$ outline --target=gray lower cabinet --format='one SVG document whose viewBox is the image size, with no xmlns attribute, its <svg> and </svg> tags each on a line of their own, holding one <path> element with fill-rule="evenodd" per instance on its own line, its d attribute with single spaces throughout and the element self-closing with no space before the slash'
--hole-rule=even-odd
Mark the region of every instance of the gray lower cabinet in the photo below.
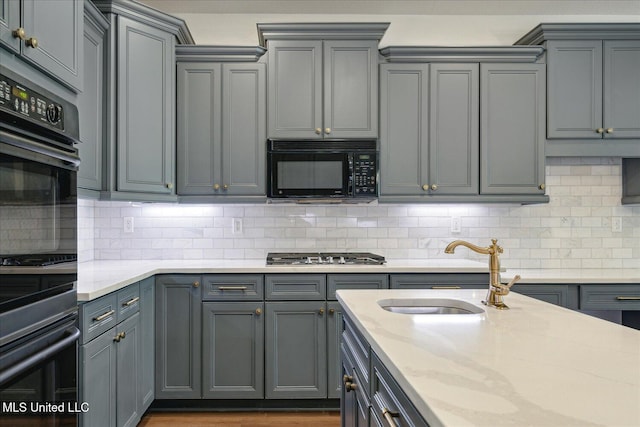
<svg viewBox="0 0 640 427">
<path fill-rule="evenodd" d="M 486 195 L 544 195 L 545 183 L 545 137 L 544 132 L 545 116 L 545 64 L 480 64 L 481 81 L 480 130 L 480 193 Z"/>
<path fill-rule="evenodd" d="M 202 357 L 203 367 L 203 390 L 202 397 L 206 399 L 264 399 L 264 305 L 263 301 L 239 302 L 224 302 L 204 302 L 202 319 L 203 353 Z"/>
<path fill-rule="evenodd" d="M 262 63 L 234 63 L 178 62 L 177 69 L 177 191 L 180 196 L 266 196 L 266 142 L 266 66 Z"/>
<path fill-rule="evenodd" d="M 201 332 L 202 321 L 201 314 L 202 310 L 201 293 L 201 275 L 161 275 L 156 277 L 155 337 L 155 399 L 198 399 L 202 397 L 202 384 L 201 365 L 202 361 Z"/>
<path fill-rule="evenodd" d="M 516 283 L 510 290 L 543 301 L 563 307 L 574 309 L 578 309 L 578 286 L 565 284 L 524 284 Z"/>
<path fill-rule="evenodd" d="M 77 92 L 83 91 L 82 51 L 83 1 L 73 0 L 43 1 L 33 0 L 5 0 L 0 3 L 0 45 L 15 53 L 44 72 Z"/>
<path fill-rule="evenodd" d="M 83 333 L 82 344 L 80 348 L 80 401 L 89 403 L 89 411 L 80 415 L 80 424 L 86 426 L 135 426 L 140 420 L 143 413 L 146 408 L 143 404 L 145 397 L 145 374 L 143 367 L 146 361 L 153 358 L 153 349 L 144 346 L 143 335 L 149 327 L 148 316 L 148 293 L 139 294 L 139 284 L 137 283 L 121 290 L 82 305 L 80 310 L 81 316 L 80 322 Z"/>
<path fill-rule="evenodd" d="M 140 351 L 140 369 L 141 375 L 139 392 L 141 397 L 141 415 L 147 410 L 155 398 L 155 280 L 152 276 L 139 282 L 140 290 Z"/>
<path fill-rule="evenodd" d="M 269 40 L 267 44 L 268 50 L 268 79 L 269 107 L 267 112 L 268 136 L 272 138 L 301 138 L 310 139 L 333 138 L 378 138 L 377 104 L 378 40 L 301 40 Z"/>
<path fill-rule="evenodd" d="M 103 190 L 103 151 L 106 140 L 105 118 L 106 90 L 105 74 L 106 44 L 106 32 L 108 28 L 108 22 L 90 1 L 85 1 L 84 35 L 84 78 L 83 91 L 78 94 L 77 102 L 80 119 L 79 126 L 80 138 L 82 142 L 78 147 L 81 163 L 78 172 L 77 180 L 79 188 L 97 192 Z"/>
</svg>

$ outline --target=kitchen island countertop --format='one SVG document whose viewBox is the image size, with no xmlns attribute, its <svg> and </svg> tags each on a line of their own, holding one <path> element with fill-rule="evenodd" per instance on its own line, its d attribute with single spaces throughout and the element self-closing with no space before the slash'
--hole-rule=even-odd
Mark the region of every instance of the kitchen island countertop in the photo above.
<svg viewBox="0 0 640 427">
<path fill-rule="evenodd" d="M 419 260 L 389 260 L 383 265 L 335 265 L 267 266 L 264 260 L 255 259 L 249 260 L 104 260 L 78 263 L 78 301 L 89 301 L 156 274 L 201 274 L 246 273 L 262 274 L 275 273 L 369 273 L 373 274 L 406 273 L 488 273 L 488 263 L 455 258 L 443 259 Z M 502 272 L 502 281 L 507 283 L 516 273 L 521 275 L 521 283 L 640 283 L 640 269 L 618 270 L 513 270 L 507 269 Z"/>
<path fill-rule="evenodd" d="M 499 310 L 481 305 L 486 292 L 482 290 L 440 291 L 430 290 L 338 290 L 338 299 L 349 317 L 427 422 L 433 426 L 640 426 L 640 332 L 632 329 L 513 293 L 504 298 L 510 310 Z M 484 309 L 484 313 L 468 315 L 410 315 L 389 312 L 380 308 L 376 301 L 392 298 L 418 298 L 423 297 L 462 299 Z"/>
</svg>

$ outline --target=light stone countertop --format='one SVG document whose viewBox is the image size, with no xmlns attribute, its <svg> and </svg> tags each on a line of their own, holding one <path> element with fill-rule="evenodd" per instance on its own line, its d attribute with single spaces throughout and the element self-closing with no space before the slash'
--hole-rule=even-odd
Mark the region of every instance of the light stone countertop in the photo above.
<svg viewBox="0 0 640 427">
<path fill-rule="evenodd" d="M 428 423 L 437 426 L 640 426 L 640 331 L 512 293 L 505 300 L 511 309 L 502 311 L 483 306 L 481 300 L 487 295 L 484 290 L 437 291 L 432 290 L 338 290 L 337 295 L 346 312 Z M 376 301 L 391 298 L 418 298 L 423 297 L 463 299 L 485 310 L 484 314 L 468 315 L 412 315 L 392 313 L 380 308 Z"/>
<path fill-rule="evenodd" d="M 488 273 L 488 264 L 483 262 L 454 258 L 448 259 L 414 260 L 387 260 L 386 264 L 381 266 L 315 265 L 291 266 L 267 266 L 263 260 L 107 260 L 83 262 L 78 264 L 78 301 L 89 301 L 156 274 L 199 274 L 234 273 L 372 273 Z M 640 270 L 518 270 L 506 270 L 502 272 L 502 281 L 507 282 L 516 274 L 520 274 L 522 278 L 519 283 L 640 283 Z M 22 267 L 12 269 L 26 271 Z"/>
</svg>

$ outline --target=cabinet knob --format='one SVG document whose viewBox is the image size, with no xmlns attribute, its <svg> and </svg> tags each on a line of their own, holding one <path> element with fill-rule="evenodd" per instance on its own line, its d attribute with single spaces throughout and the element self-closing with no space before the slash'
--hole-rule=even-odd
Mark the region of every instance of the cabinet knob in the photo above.
<svg viewBox="0 0 640 427">
<path fill-rule="evenodd" d="M 327 128 L 329 127 L 325 128 L 325 132 L 326 134 L 330 134 L 331 132 L 331 128 Z"/>
<path fill-rule="evenodd" d="M 352 376 L 345 374 L 343 376 L 343 383 L 352 382 L 353 380 L 353 376 Z"/>
<path fill-rule="evenodd" d="M 38 47 L 38 41 L 36 38 L 32 37 L 26 40 L 25 39 L 25 44 L 30 47 L 34 48 L 34 49 Z"/>
<path fill-rule="evenodd" d="M 324 314 L 325 310 L 324 308 L 320 308 L 318 311 L 319 314 L 322 315 Z"/>
<path fill-rule="evenodd" d="M 12 31 L 12 36 L 21 40 L 25 40 L 26 38 L 26 33 L 24 29 L 25 28 L 20 27 L 15 30 Z"/>
<path fill-rule="evenodd" d="M 606 134 L 607 133 L 609 134 L 614 132 L 614 129 L 612 128 L 607 128 L 606 130 Z"/>
<path fill-rule="evenodd" d="M 216 183 L 216 184 L 213 185 L 213 189 L 217 191 L 218 190 L 220 189 L 220 185 Z"/>
<path fill-rule="evenodd" d="M 545 184 L 541 184 L 537 187 L 541 190 L 545 190 L 546 187 Z"/>
<path fill-rule="evenodd" d="M 322 132 L 321 128 L 316 128 L 315 131 L 316 134 L 320 135 Z"/>
<path fill-rule="evenodd" d="M 223 186 L 223 190 L 226 191 L 228 190 L 229 186 L 228 184 L 224 184 Z"/>
<path fill-rule="evenodd" d="M 423 186 L 422 184 L 422 188 L 424 191 L 428 191 L 430 187 L 429 186 L 428 184 L 424 184 Z"/>
<path fill-rule="evenodd" d="M 196 281 L 193 283 L 193 287 L 198 288 L 200 285 L 199 281 Z"/>
<path fill-rule="evenodd" d="M 335 313 L 335 309 L 332 308 L 328 310 L 329 314 L 333 315 Z"/>
<path fill-rule="evenodd" d="M 166 183 L 165 185 L 167 189 L 171 189 L 173 188 L 173 184 L 171 183 Z"/>
<path fill-rule="evenodd" d="M 352 383 L 350 382 L 346 382 L 345 385 L 345 391 L 348 392 L 357 390 L 357 384 Z"/>
<path fill-rule="evenodd" d="M 597 128 L 596 131 L 598 134 L 602 134 L 604 131 L 604 129 L 602 128 Z"/>
<path fill-rule="evenodd" d="M 262 312 L 261 308 L 257 308 L 255 311 L 255 314 L 259 316 L 260 314 L 261 316 Z"/>
<path fill-rule="evenodd" d="M 435 184 L 432 184 L 431 186 L 431 190 L 436 191 L 438 188 L 439 187 Z"/>
</svg>

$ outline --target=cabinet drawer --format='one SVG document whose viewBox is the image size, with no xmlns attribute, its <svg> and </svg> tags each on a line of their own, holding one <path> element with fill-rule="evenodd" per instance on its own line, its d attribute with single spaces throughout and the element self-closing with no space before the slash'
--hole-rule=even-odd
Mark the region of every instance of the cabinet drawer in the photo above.
<svg viewBox="0 0 640 427">
<path fill-rule="evenodd" d="M 347 318 L 345 318 L 345 328 L 342 337 L 346 352 L 351 356 L 351 361 L 354 366 L 354 370 L 357 374 L 361 385 L 361 390 L 368 395 L 371 395 L 370 384 L 370 366 L 371 368 L 370 348 L 368 342 L 364 339 Z"/>
<path fill-rule="evenodd" d="M 281 274 L 277 275 L 265 275 L 266 300 L 324 300 L 326 296 L 326 276 L 323 274 Z"/>
<path fill-rule="evenodd" d="M 520 284 L 516 283 L 511 290 L 514 292 L 518 293 L 546 302 L 560 306 L 577 310 L 575 294 L 577 291 L 574 284 L 573 287 L 573 291 L 570 295 L 570 289 L 569 285 L 541 284 Z M 569 297 L 574 294 L 573 298 Z"/>
<path fill-rule="evenodd" d="M 336 300 L 336 291 L 340 289 L 387 289 L 389 286 L 389 280 L 388 275 L 384 274 L 329 274 L 327 277 L 327 300 Z"/>
<path fill-rule="evenodd" d="M 580 309 L 587 310 L 640 310 L 640 284 L 631 284 L 627 285 L 580 285 Z"/>
<path fill-rule="evenodd" d="M 116 293 L 112 293 L 93 301 L 83 304 L 80 309 L 81 315 L 82 343 L 86 343 L 108 330 L 116 325 L 118 312 L 117 297 Z"/>
<path fill-rule="evenodd" d="M 203 276 L 203 300 L 262 300 L 264 295 L 264 277 L 261 275 L 237 274 L 222 274 L 220 275 L 207 275 Z"/>
<path fill-rule="evenodd" d="M 475 289 L 488 288 L 489 280 L 489 273 L 431 273 L 429 274 L 394 274 L 390 275 L 390 287 L 393 289 Z"/>
<path fill-rule="evenodd" d="M 428 426 L 428 425 L 390 374 L 375 354 L 372 354 L 372 388 L 373 397 L 371 401 L 371 409 L 375 416 L 382 420 L 389 419 L 394 420 L 388 422 L 392 425 L 411 426 Z"/>
<path fill-rule="evenodd" d="M 118 314 L 117 321 L 118 323 L 130 317 L 139 311 L 139 299 L 140 301 L 139 283 L 135 283 L 120 290 L 116 293 L 117 297 Z"/>
</svg>

